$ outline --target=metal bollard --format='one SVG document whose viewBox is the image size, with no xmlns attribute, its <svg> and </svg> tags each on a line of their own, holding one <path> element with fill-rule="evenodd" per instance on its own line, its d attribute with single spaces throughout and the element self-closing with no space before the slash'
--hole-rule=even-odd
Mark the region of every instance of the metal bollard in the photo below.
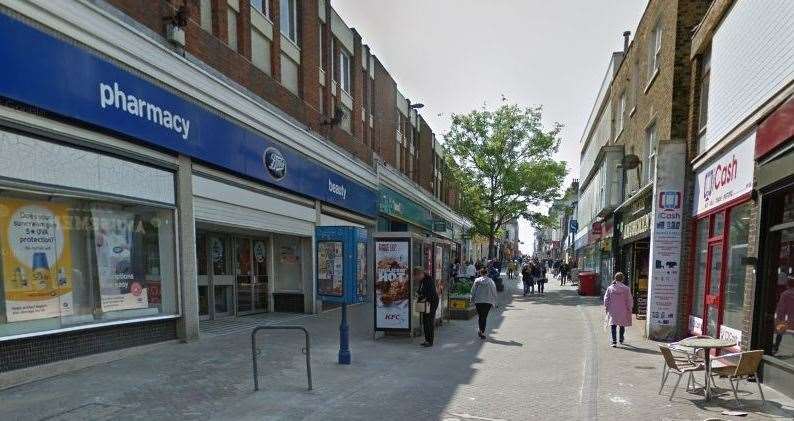
<svg viewBox="0 0 794 421">
<path fill-rule="evenodd" d="M 257 353 L 256 346 L 256 333 L 261 330 L 300 330 L 304 332 L 306 344 L 304 351 L 306 359 L 308 386 L 308 390 L 312 390 L 312 378 L 310 360 L 310 338 L 308 330 L 301 326 L 259 326 L 254 328 L 251 335 L 253 371 L 254 379 L 255 391 L 259 390 Z"/>
</svg>

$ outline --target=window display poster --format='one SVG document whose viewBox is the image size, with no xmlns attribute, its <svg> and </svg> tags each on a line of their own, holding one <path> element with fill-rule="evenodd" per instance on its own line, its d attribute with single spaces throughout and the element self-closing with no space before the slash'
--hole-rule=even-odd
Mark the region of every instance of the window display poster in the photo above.
<svg viewBox="0 0 794 421">
<path fill-rule="evenodd" d="M 361 297 L 366 297 L 367 293 L 367 245 L 365 242 L 357 242 L 357 273 L 356 277 L 357 281 L 357 294 Z"/>
<path fill-rule="evenodd" d="M 69 205 L 48 202 L 8 199 L 4 199 L 0 205 L 0 246 L 2 254 L 2 280 L 4 288 L 6 304 L 6 315 L 8 322 L 31 320 L 72 315 L 73 311 L 72 280 L 73 273 L 70 243 L 67 229 L 69 222 Z"/>
<path fill-rule="evenodd" d="M 135 230 L 135 218 L 133 213 L 113 209 L 93 208 L 91 212 L 94 220 L 94 242 L 100 290 L 101 306 L 103 312 L 117 311 L 122 310 L 148 308 L 148 294 L 145 280 L 135 275 L 132 262 L 133 234 Z"/>
<path fill-rule="evenodd" d="M 376 267 L 375 294 L 375 329 L 410 329 L 410 323 L 409 243 L 405 241 L 376 241 L 375 245 L 376 253 L 375 257 Z"/>
<path fill-rule="evenodd" d="M 318 294 L 325 295 L 343 296 L 343 243 L 340 241 L 321 241 L 317 243 L 318 257 L 318 266 L 317 271 L 318 275 Z"/>
</svg>

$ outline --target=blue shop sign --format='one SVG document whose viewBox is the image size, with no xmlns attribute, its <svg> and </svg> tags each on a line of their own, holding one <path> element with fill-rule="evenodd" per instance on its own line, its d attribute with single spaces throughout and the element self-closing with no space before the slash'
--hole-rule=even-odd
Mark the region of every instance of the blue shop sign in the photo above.
<svg viewBox="0 0 794 421">
<path fill-rule="evenodd" d="M 361 184 L 339 174 L 313 159 L 262 134 L 237 124 L 133 74 L 86 51 L 0 13 L 0 29 L 4 42 L 0 43 L 0 96 L 44 109 L 68 118 L 81 121 L 138 139 L 148 144 L 182 154 L 288 190 L 372 217 L 377 215 L 377 193 Z"/>
</svg>

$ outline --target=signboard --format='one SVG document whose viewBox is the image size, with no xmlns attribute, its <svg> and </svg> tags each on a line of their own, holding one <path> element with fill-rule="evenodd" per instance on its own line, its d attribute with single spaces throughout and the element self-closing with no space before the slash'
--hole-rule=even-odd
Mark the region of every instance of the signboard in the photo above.
<svg viewBox="0 0 794 421">
<path fill-rule="evenodd" d="M 684 188 L 684 175 L 686 159 L 685 143 L 681 142 L 661 142 L 658 147 L 653 194 L 651 219 L 650 268 L 650 281 L 648 294 L 647 329 L 649 338 L 655 340 L 671 339 L 675 334 L 678 309 L 682 237 L 682 199 Z"/>
<path fill-rule="evenodd" d="M 577 220 L 573 219 L 571 219 L 569 223 L 569 230 L 571 233 L 575 233 L 578 232 L 579 228 L 579 225 Z"/>
<path fill-rule="evenodd" d="M 646 213 L 630 222 L 623 224 L 622 237 L 625 239 L 644 234 L 650 229 L 650 225 L 651 217 L 650 213 Z"/>
<path fill-rule="evenodd" d="M 149 304 L 148 299 L 147 284 L 140 274 L 135 273 L 132 263 L 133 247 L 133 236 L 135 217 L 133 213 L 113 209 L 93 208 L 91 212 L 94 223 L 95 252 L 98 272 L 101 306 L 103 312 L 147 308 Z"/>
<path fill-rule="evenodd" d="M 375 262 L 376 266 L 375 287 L 375 330 L 410 330 L 410 289 L 409 242 L 402 240 L 377 240 L 375 244 Z"/>
<path fill-rule="evenodd" d="M 734 146 L 708 166 L 704 167 L 697 173 L 695 188 L 695 204 L 693 208 L 693 214 L 698 215 L 728 202 L 752 191 L 753 187 L 754 165 L 755 131 L 742 141 Z"/>
<path fill-rule="evenodd" d="M 703 322 L 702 318 L 689 315 L 688 330 L 690 334 L 695 335 L 703 335 Z"/>
<path fill-rule="evenodd" d="M 4 199 L 0 207 L 0 248 L 2 252 L 2 280 L 5 297 L 5 309 L 8 322 L 31 320 L 73 315 L 72 278 L 73 274 L 70 236 L 67 227 L 69 217 L 67 205 L 47 202 Z"/>
<path fill-rule="evenodd" d="M 286 189 L 372 217 L 377 215 L 376 192 L 342 175 L 311 158 L 259 132 L 254 131 L 121 68 L 71 43 L 56 38 L 6 15 L 0 13 L 0 34 L 14 42 L 0 43 L 0 54 L 4 64 L 0 69 L 0 96 L 37 107 L 56 114 L 128 136 L 148 144 L 200 160 L 280 188 Z M 51 75 L 69 75 L 68 82 Z"/>
<path fill-rule="evenodd" d="M 721 324 L 720 329 L 720 339 L 727 339 L 732 341 L 736 344 L 733 348 L 736 350 L 740 349 L 742 337 L 742 331 L 737 329 L 732 328 Z"/>
<path fill-rule="evenodd" d="M 380 197 L 378 204 L 379 211 L 387 215 L 393 216 L 406 221 L 423 228 L 429 231 L 433 229 L 433 218 L 430 211 L 399 193 L 382 186 L 379 191 Z"/>
<path fill-rule="evenodd" d="M 445 220 L 441 219 L 435 219 L 434 221 L 433 230 L 436 232 L 443 232 L 447 231 L 447 223 Z"/>
<path fill-rule="evenodd" d="M 317 264 L 318 294 L 325 295 L 329 295 L 342 296 L 344 292 L 343 279 L 343 241 L 319 241 L 317 244 Z"/>
</svg>

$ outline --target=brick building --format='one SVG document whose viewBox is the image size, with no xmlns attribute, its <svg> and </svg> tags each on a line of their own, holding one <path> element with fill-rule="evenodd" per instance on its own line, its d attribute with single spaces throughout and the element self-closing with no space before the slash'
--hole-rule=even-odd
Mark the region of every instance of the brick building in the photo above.
<svg viewBox="0 0 794 421">
<path fill-rule="evenodd" d="M 650 0 L 631 39 L 630 32 L 624 33 L 624 51 L 613 53 L 608 70 L 582 140 L 580 187 L 578 206 L 579 231 L 576 235 L 576 248 L 580 268 L 599 272 L 602 290 L 606 287 L 615 271 L 624 271 L 635 296 L 635 309 L 642 313 L 650 306 L 653 310 L 648 319 L 650 335 L 657 338 L 676 337 L 686 323 L 678 314 L 682 298 L 677 293 L 686 274 L 685 266 L 680 265 L 686 230 L 680 229 L 687 204 L 685 186 L 662 186 L 658 180 L 685 180 L 686 168 L 668 168 L 668 157 L 677 150 L 679 154 L 687 135 L 690 94 L 689 44 L 691 32 L 700 21 L 710 2 L 703 0 L 657 1 Z M 678 194 L 676 213 L 678 219 L 670 227 L 678 227 L 675 233 L 664 229 L 666 241 L 673 241 L 664 248 L 678 251 L 672 254 L 654 258 L 654 250 L 651 246 L 655 223 L 674 215 L 667 213 L 655 214 L 660 193 Z M 675 291 L 673 296 L 656 297 L 652 294 L 654 274 L 663 270 L 665 286 L 658 290 Z M 662 266 L 650 265 L 650 261 L 660 261 Z M 655 308 L 660 301 L 666 302 L 661 308 Z"/>
<path fill-rule="evenodd" d="M 410 231 L 422 234 L 439 256 L 433 260 L 447 264 L 460 254 L 463 231 L 472 224 L 456 212 L 455 182 L 445 177 L 443 150 L 415 104 L 403 96 L 392 77 L 358 34 L 323 0 L 77 0 L 57 9 L 29 0 L 0 5 L 0 26 L 13 42 L 3 43 L 2 54 L 7 60 L 0 83 L 0 256 L 0 385 L 46 374 L 40 364 L 90 355 L 170 339 L 193 340 L 199 335 L 200 321 L 272 311 L 313 313 L 324 309 L 318 294 L 317 231 L 330 226 L 357 227 L 371 236 L 380 231 Z"/>
<path fill-rule="evenodd" d="M 711 6 L 692 36 L 691 67 L 691 104 L 689 116 L 688 155 L 693 171 L 691 256 L 688 265 L 694 269 L 688 278 L 688 333 L 722 337 L 738 342 L 735 351 L 764 350 L 761 381 L 794 396 L 794 349 L 791 296 L 794 285 L 794 257 L 792 250 L 794 211 L 792 140 L 794 124 L 794 60 L 790 53 L 794 47 L 794 35 L 790 29 L 794 19 L 794 5 L 789 2 L 769 1 L 752 2 L 717 0 Z"/>
</svg>

